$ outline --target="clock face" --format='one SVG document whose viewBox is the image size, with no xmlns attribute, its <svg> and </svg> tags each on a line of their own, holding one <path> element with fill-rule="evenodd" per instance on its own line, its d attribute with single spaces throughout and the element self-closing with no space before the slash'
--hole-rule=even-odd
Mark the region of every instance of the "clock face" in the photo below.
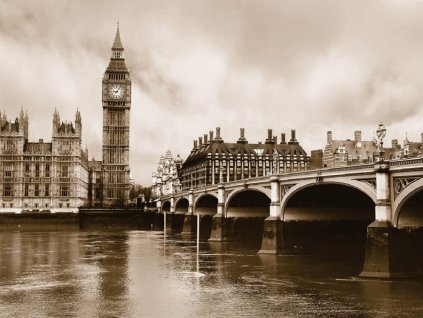
<svg viewBox="0 0 423 318">
<path fill-rule="evenodd" d="M 110 85 L 109 86 L 109 96 L 114 99 L 119 99 L 123 97 L 124 95 L 124 85 L 118 84 L 112 84 Z"/>
</svg>

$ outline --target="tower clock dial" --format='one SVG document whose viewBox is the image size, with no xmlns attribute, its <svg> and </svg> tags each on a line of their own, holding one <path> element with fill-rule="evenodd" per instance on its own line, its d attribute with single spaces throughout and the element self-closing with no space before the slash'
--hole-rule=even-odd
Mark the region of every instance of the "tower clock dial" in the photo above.
<svg viewBox="0 0 423 318">
<path fill-rule="evenodd" d="M 114 99 L 119 99 L 123 97 L 124 93 L 124 85 L 120 84 L 110 84 L 109 87 L 108 92 L 109 90 L 109 96 Z"/>
</svg>

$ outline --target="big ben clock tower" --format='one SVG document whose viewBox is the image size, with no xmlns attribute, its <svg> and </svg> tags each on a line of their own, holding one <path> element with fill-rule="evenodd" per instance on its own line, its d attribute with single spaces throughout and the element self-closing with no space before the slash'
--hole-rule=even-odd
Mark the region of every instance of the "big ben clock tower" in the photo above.
<svg viewBox="0 0 423 318">
<path fill-rule="evenodd" d="M 104 74 L 102 82 L 103 127 L 103 146 L 102 150 L 103 162 L 103 205 L 108 206 L 118 206 L 127 205 L 129 198 L 130 183 L 129 176 L 130 172 L 129 165 L 129 143 L 130 121 L 131 93 L 131 82 L 130 75 L 125 63 L 124 56 L 124 49 L 120 38 L 119 25 L 118 26 L 112 49 L 112 54 L 110 62 Z"/>
</svg>

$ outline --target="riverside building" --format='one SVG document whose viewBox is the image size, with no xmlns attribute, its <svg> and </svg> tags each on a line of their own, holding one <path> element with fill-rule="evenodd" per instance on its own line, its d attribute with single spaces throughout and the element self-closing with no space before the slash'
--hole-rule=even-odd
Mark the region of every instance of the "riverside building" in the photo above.
<svg viewBox="0 0 423 318">
<path fill-rule="evenodd" d="M 281 133 L 281 141 L 278 143 L 277 137 L 272 135 L 272 129 L 268 129 L 268 136 L 264 143 L 249 143 L 246 138 L 244 128 L 240 128 L 240 137 L 235 143 L 225 143 L 220 134 L 220 128 L 216 128 L 216 137 L 212 131 L 197 140 L 194 140 L 193 147 L 190 154 L 183 164 L 180 173 L 182 186 L 182 190 L 187 190 L 191 188 L 203 187 L 221 182 L 228 182 L 250 178 L 265 176 L 274 173 L 282 173 L 307 170 L 309 168 L 310 158 L 300 145 L 296 138 L 296 131 L 291 129 L 291 138 L 287 143 L 285 133 Z"/>
<path fill-rule="evenodd" d="M 30 142 L 28 138 L 29 118 L 22 110 L 19 117 L 14 120 L 9 120 L 4 113 L 0 120 L 0 212 L 40 211 L 61 212 L 77 212 L 79 206 L 86 205 L 88 184 L 88 168 L 87 161 L 88 151 L 81 148 L 82 119 L 79 110 L 76 113 L 74 122 L 61 122 L 59 113 L 55 111 L 53 115 L 52 128 L 52 142 L 45 142 L 42 138 L 37 142 Z"/>
<path fill-rule="evenodd" d="M 124 52 L 118 27 L 112 47 L 111 59 L 102 80 L 103 135 L 102 160 L 88 160 L 88 150 L 81 150 L 82 123 L 81 114 L 77 111 L 74 122 L 62 122 L 56 110 L 53 115 L 52 142 L 45 142 L 41 139 L 37 142 L 29 142 L 28 137 L 29 116 L 22 111 L 17 119 L 9 120 L 4 113 L 0 118 L 0 212 L 44 211 L 57 212 L 77 212 L 81 206 L 98 207 L 126 206 L 129 202 L 130 180 L 129 155 L 129 140 L 131 97 L 131 82 L 130 75 L 125 63 Z"/>
</svg>

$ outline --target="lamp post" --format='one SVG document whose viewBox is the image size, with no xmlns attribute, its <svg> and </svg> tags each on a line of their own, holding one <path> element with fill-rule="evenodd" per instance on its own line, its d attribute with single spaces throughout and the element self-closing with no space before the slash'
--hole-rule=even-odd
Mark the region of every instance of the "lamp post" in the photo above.
<svg viewBox="0 0 423 318">
<path fill-rule="evenodd" d="M 380 156 L 379 160 L 382 161 L 384 160 L 384 153 L 383 144 L 383 140 L 386 135 L 386 129 L 383 123 L 380 123 L 378 128 L 376 132 L 378 140 L 380 144 Z"/>
</svg>

